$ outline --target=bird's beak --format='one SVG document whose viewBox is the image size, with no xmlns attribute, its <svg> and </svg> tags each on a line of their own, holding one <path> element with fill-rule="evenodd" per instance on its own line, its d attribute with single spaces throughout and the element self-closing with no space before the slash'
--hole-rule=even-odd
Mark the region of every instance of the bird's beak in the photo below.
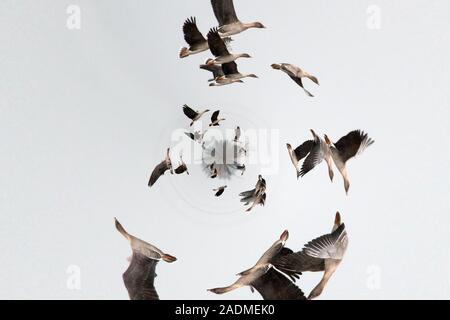
<svg viewBox="0 0 450 320">
<path fill-rule="evenodd" d="M 335 224 L 336 226 L 340 226 L 341 224 L 341 216 L 339 212 L 337 212 L 335 218 Z"/>
<path fill-rule="evenodd" d="M 288 230 L 285 230 L 280 237 L 280 240 L 283 242 L 287 241 L 288 237 L 289 239 L 289 234 Z"/>
<path fill-rule="evenodd" d="M 327 135 L 325 133 L 324 138 L 325 140 L 328 145 L 331 145 L 332 144 L 331 141 Z"/>
</svg>

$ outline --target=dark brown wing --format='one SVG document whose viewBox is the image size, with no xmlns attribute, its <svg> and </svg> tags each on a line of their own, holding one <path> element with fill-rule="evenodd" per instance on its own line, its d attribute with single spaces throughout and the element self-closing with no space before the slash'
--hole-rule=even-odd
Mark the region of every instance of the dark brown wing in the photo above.
<svg viewBox="0 0 450 320">
<path fill-rule="evenodd" d="M 222 188 L 218 190 L 215 195 L 217 197 L 219 197 L 224 193 L 225 189 L 223 188 Z"/>
<path fill-rule="evenodd" d="M 218 110 L 216 111 L 212 114 L 211 121 L 213 123 L 217 121 L 220 111 L 221 110 Z"/>
<path fill-rule="evenodd" d="M 183 111 L 186 116 L 192 120 L 194 120 L 198 115 L 198 113 L 188 106 L 186 105 L 183 106 Z"/>
<path fill-rule="evenodd" d="M 138 253 L 134 252 L 133 253 L 132 259 L 128 268 L 123 275 L 123 280 L 131 300 L 160 300 L 154 286 L 154 280 L 156 276 L 155 269 L 158 261 L 144 256 Z"/>
<path fill-rule="evenodd" d="M 217 28 L 212 28 L 209 32 L 207 37 L 208 39 L 208 43 L 211 53 L 216 57 L 225 56 L 229 54 L 229 52 L 226 45 L 223 40 L 220 36 Z"/>
<path fill-rule="evenodd" d="M 186 172 L 187 172 L 187 166 L 184 164 L 183 164 L 179 166 L 174 170 L 175 174 L 182 174 Z"/>
<path fill-rule="evenodd" d="M 279 270 L 288 274 L 293 272 L 297 273 L 308 272 L 313 272 L 324 271 L 325 266 L 324 263 L 324 259 L 315 258 L 308 256 L 305 252 L 301 251 L 299 252 L 277 257 L 272 263 Z"/>
<path fill-rule="evenodd" d="M 214 79 L 215 79 L 224 75 L 224 73 L 221 65 L 210 65 L 204 64 L 199 66 L 201 67 L 199 68 L 212 72 L 213 74 Z"/>
<path fill-rule="evenodd" d="M 262 296 L 264 300 L 306 300 L 305 296 L 301 289 L 285 276 L 273 268 L 270 268 L 269 271 L 252 283 L 252 287 L 256 289 Z"/>
<path fill-rule="evenodd" d="M 341 159 L 345 162 L 356 155 L 361 152 L 366 148 L 373 144 L 375 142 L 370 138 L 369 138 L 367 134 L 360 130 L 355 130 L 340 139 L 335 145 L 336 148 L 339 152 Z"/>
<path fill-rule="evenodd" d="M 211 0 L 211 2 L 213 9 L 215 15 L 219 23 L 219 26 L 227 25 L 239 21 L 236 14 L 233 2 L 233 0 Z"/>
<path fill-rule="evenodd" d="M 196 23 L 196 19 L 195 17 L 191 17 L 186 20 L 183 26 L 184 40 L 189 44 L 191 48 L 203 43 L 207 41 L 206 40 L 199 30 Z"/>
<path fill-rule="evenodd" d="M 154 185 L 159 178 L 160 176 L 164 175 L 165 172 L 170 169 L 167 165 L 166 161 L 165 160 L 156 166 L 151 175 L 149 181 L 148 186 L 150 187 Z"/>
<path fill-rule="evenodd" d="M 228 75 L 237 74 L 239 73 L 236 62 L 232 61 L 234 62 L 227 63 L 222 65 L 222 68 L 224 75 Z"/>
<path fill-rule="evenodd" d="M 294 152 L 298 161 L 302 160 L 304 158 L 310 153 L 313 148 L 315 144 L 314 140 L 308 140 L 294 150 Z"/>
<path fill-rule="evenodd" d="M 323 157 L 320 144 L 313 142 L 314 146 L 307 157 L 306 158 L 302 166 L 302 168 L 300 174 L 301 177 L 305 176 L 306 174 L 312 170 L 323 161 Z"/>
</svg>

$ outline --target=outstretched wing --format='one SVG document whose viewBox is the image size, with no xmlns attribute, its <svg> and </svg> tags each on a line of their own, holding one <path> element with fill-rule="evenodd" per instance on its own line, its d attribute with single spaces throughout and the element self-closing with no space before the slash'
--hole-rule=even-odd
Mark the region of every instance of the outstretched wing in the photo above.
<svg viewBox="0 0 450 320">
<path fill-rule="evenodd" d="M 192 120 L 194 120 L 198 115 L 198 113 L 188 106 L 186 105 L 183 106 L 183 111 L 186 116 Z"/>
<path fill-rule="evenodd" d="M 129 266 L 123 275 L 123 280 L 131 300 L 159 300 L 159 297 L 154 286 L 154 280 L 156 276 L 155 269 L 158 261 L 147 257 L 137 252 L 134 252 Z"/>
<path fill-rule="evenodd" d="M 342 237 L 346 237 L 345 224 L 341 224 L 335 231 L 330 234 L 324 235 L 318 238 L 313 240 L 306 244 L 303 250 L 307 255 L 314 258 L 327 259 L 332 259 L 341 260 L 345 251 L 340 250 L 340 242 Z"/>
<path fill-rule="evenodd" d="M 239 73 L 236 62 L 232 61 L 234 62 L 227 63 L 222 65 L 222 68 L 225 76 L 229 75 L 237 74 Z"/>
<path fill-rule="evenodd" d="M 215 16 L 218 21 L 220 26 L 231 24 L 239 21 L 236 14 L 233 2 L 233 0 L 211 0 L 211 2 Z"/>
<path fill-rule="evenodd" d="M 262 296 L 264 300 L 306 300 L 305 296 L 301 289 L 285 276 L 273 268 L 270 268 L 264 275 L 260 277 L 251 284 Z"/>
<path fill-rule="evenodd" d="M 208 39 L 208 43 L 211 53 L 216 57 L 225 56 L 229 54 L 228 48 L 223 40 L 220 36 L 217 28 L 212 28 L 209 32 L 207 37 Z"/>
<path fill-rule="evenodd" d="M 314 140 L 308 140 L 294 150 L 294 152 L 298 161 L 302 160 L 304 158 L 310 153 L 314 146 Z"/>
<path fill-rule="evenodd" d="M 150 187 L 154 185 L 159 178 L 160 176 L 164 175 L 165 172 L 170 169 L 167 165 L 166 161 L 165 160 L 163 161 L 155 167 L 150 177 L 148 185 Z"/>
<path fill-rule="evenodd" d="M 183 30 L 184 36 L 185 41 L 192 47 L 204 42 L 206 42 L 206 40 L 202 34 L 199 30 L 196 23 L 196 19 L 195 17 L 191 17 L 186 20 L 183 26 Z"/>
<path fill-rule="evenodd" d="M 320 143 L 315 143 L 314 141 L 315 146 L 312 149 L 310 153 L 306 158 L 302 166 L 301 173 L 300 171 L 300 176 L 304 176 L 318 165 L 323 161 L 323 151 L 321 147 Z"/>
<path fill-rule="evenodd" d="M 336 148 L 339 152 L 341 159 L 345 162 L 351 158 L 364 151 L 368 147 L 374 143 L 374 142 L 367 134 L 360 130 L 355 130 L 343 137 L 335 144 Z"/>
<path fill-rule="evenodd" d="M 220 111 L 221 110 L 218 110 L 216 111 L 212 114 L 211 121 L 213 123 L 217 121 Z"/>
</svg>

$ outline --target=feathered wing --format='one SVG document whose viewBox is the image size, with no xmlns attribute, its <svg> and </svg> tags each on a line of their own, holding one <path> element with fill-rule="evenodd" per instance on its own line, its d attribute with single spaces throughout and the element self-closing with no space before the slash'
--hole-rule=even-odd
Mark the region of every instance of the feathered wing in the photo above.
<svg viewBox="0 0 450 320">
<path fill-rule="evenodd" d="M 218 110 L 214 112 L 211 117 L 211 121 L 212 123 L 216 122 L 219 116 L 220 112 L 219 110 Z"/>
<path fill-rule="evenodd" d="M 315 272 L 324 271 L 325 266 L 324 259 L 314 258 L 307 255 L 304 251 L 300 251 L 300 252 L 288 254 L 283 256 L 280 256 L 273 260 L 272 264 L 278 269 L 283 272 L 287 273 L 291 273 L 293 272 L 297 273 L 308 272 Z"/>
<path fill-rule="evenodd" d="M 305 296 L 301 289 L 285 276 L 273 268 L 270 268 L 267 272 L 256 280 L 251 283 L 252 287 L 256 289 L 260 293 L 264 300 L 306 300 Z"/>
<path fill-rule="evenodd" d="M 155 270 L 158 263 L 158 261 L 147 257 L 137 252 L 134 252 L 129 266 L 123 275 L 123 280 L 131 300 L 159 300 L 159 297 L 154 286 L 154 280 L 156 276 Z"/>
<path fill-rule="evenodd" d="M 315 143 L 315 145 L 312 149 L 308 156 L 306 158 L 302 166 L 301 173 L 300 171 L 300 176 L 304 176 L 318 165 L 323 161 L 323 154 L 320 143 Z"/>
<path fill-rule="evenodd" d="M 207 38 L 208 38 L 208 42 L 211 53 L 216 57 L 225 56 L 229 54 L 228 48 L 227 47 L 224 41 L 220 36 L 217 28 L 212 28 L 209 32 Z"/>
<path fill-rule="evenodd" d="M 236 62 L 232 61 L 234 62 L 227 63 L 222 65 L 222 69 L 225 76 L 236 74 L 238 74 L 239 73 Z"/>
<path fill-rule="evenodd" d="M 314 140 L 308 140 L 294 150 L 294 152 L 298 161 L 302 160 L 304 158 L 310 153 L 314 146 L 315 145 Z"/>
<path fill-rule="evenodd" d="M 324 235 L 311 241 L 307 244 L 305 246 L 303 250 L 307 255 L 314 258 L 325 259 L 330 259 L 341 260 L 345 251 L 341 250 L 340 242 L 344 236 L 346 238 L 345 224 L 341 224 L 335 231 L 330 234 Z"/>
<path fill-rule="evenodd" d="M 233 0 L 211 0 L 212 7 L 217 20 L 218 20 L 219 26 L 221 26 L 231 24 L 239 21 L 236 14 L 233 2 Z"/>
<path fill-rule="evenodd" d="M 302 81 L 302 78 L 300 77 L 290 75 L 290 78 L 300 86 L 305 92 L 308 96 L 313 97 L 315 96 L 312 93 L 305 89 Z"/>
<path fill-rule="evenodd" d="M 150 177 L 148 185 L 149 187 L 153 186 L 160 177 L 165 174 L 166 171 L 170 169 L 165 160 L 164 160 L 154 168 Z"/>
<path fill-rule="evenodd" d="M 207 41 L 199 30 L 196 23 L 196 19 L 195 17 L 191 17 L 186 20 L 183 26 L 184 40 L 188 43 L 191 48 L 191 49 L 195 50 L 197 46 Z"/>
<path fill-rule="evenodd" d="M 194 120 L 198 115 L 198 113 L 194 110 L 188 106 L 186 105 L 183 106 L 183 111 L 184 113 L 189 119 Z"/>
<path fill-rule="evenodd" d="M 351 158 L 361 153 L 368 147 L 375 142 L 363 131 L 359 130 L 355 130 L 340 139 L 335 145 L 336 148 L 339 152 L 341 159 L 345 162 Z"/>
</svg>

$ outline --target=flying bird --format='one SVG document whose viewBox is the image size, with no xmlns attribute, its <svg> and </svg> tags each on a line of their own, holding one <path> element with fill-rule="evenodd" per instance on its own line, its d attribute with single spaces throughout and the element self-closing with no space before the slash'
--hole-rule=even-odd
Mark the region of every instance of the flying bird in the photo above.
<svg viewBox="0 0 450 320">
<path fill-rule="evenodd" d="M 199 143 L 203 143 L 202 142 L 206 133 L 206 131 L 203 132 L 197 131 L 193 133 L 189 132 L 185 132 L 185 135 L 189 137 L 192 140 Z"/>
<path fill-rule="evenodd" d="M 211 123 L 209 125 L 210 127 L 215 126 L 219 126 L 221 121 L 225 121 L 227 119 L 223 118 L 219 118 L 220 110 L 216 110 L 212 115 L 211 119 Z"/>
<path fill-rule="evenodd" d="M 272 263 L 277 269 L 283 272 L 288 272 L 300 274 L 304 272 L 324 272 L 322 279 L 309 295 L 307 299 L 313 299 L 319 296 L 323 291 L 326 285 L 342 261 L 348 246 L 348 238 L 344 223 L 341 222 L 341 217 L 338 211 L 335 217 L 332 232 L 317 238 L 305 245 L 302 251 L 276 258 Z"/>
<path fill-rule="evenodd" d="M 227 37 L 238 34 L 247 30 L 251 28 L 266 28 L 261 22 L 243 23 L 237 18 L 236 12 L 234 7 L 233 0 L 211 0 L 212 7 L 219 24 L 219 28 L 218 30 L 221 37 Z"/>
<path fill-rule="evenodd" d="M 211 110 L 207 109 L 203 111 L 194 111 L 193 109 L 186 105 L 183 106 L 183 111 L 186 116 L 193 121 L 191 122 L 190 126 L 191 126 L 197 121 L 206 113 L 210 111 Z"/>
<path fill-rule="evenodd" d="M 181 163 L 175 170 L 175 174 L 179 175 L 180 174 L 187 173 L 189 176 L 189 172 L 186 164 L 183 160 L 181 155 L 180 157 L 180 161 Z"/>
<path fill-rule="evenodd" d="M 197 26 L 195 16 L 187 19 L 184 23 L 183 27 L 184 39 L 188 43 L 189 47 L 183 47 L 180 52 L 179 55 L 180 58 L 184 58 L 195 54 L 203 52 L 208 50 L 209 46 L 207 41 L 199 30 Z"/>
<path fill-rule="evenodd" d="M 242 197 L 241 202 L 245 205 L 250 205 L 250 207 L 245 211 L 250 212 L 255 206 L 260 205 L 265 206 L 266 196 L 266 182 L 264 178 L 260 175 L 259 174 L 258 179 L 258 180 L 253 190 L 243 192 L 238 195 Z"/>
<path fill-rule="evenodd" d="M 122 226 L 116 218 L 115 223 L 116 228 L 130 243 L 132 250 L 132 257 L 128 268 L 123 275 L 123 280 L 131 300 L 160 300 L 154 285 L 154 280 L 156 276 L 155 270 L 157 265 L 160 260 L 170 263 L 174 262 L 178 259 L 174 257 L 161 251 L 161 250 L 150 244 L 129 234 Z"/>
<path fill-rule="evenodd" d="M 209 165 L 210 173 L 210 178 L 213 179 L 217 178 L 218 174 L 218 171 L 215 165 L 215 163 L 211 163 L 213 164 Z"/>
<path fill-rule="evenodd" d="M 286 230 L 275 243 L 266 251 L 252 268 L 238 274 L 238 280 L 228 287 L 209 289 L 208 291 L 218 294 L 223 294 L 248 285 L 252 290 L 256 289 L 262 296 L 266 300 L 304 300 L 306 299 L 303 293 L 293 282 L 299 277 L 297 273 L 287 272 L 286 275 L 273 268 L 272 261 L 278 259 L 293 252 L 289 249 L 284 247 L 289 234 Z"/>
<path fill-rule="evenodd" d="M 227 187 L 228 186 L 224 186 L 220 187 L 216 189 L 213 190 L 215 193 L 216 191 L 215 195 L 216 197 L 220 197 L 224 192 Z"/>
<path fill-rule="evenodd" d="M 149 187 L 152 187 L 161 176 L 165 174 L 166 171 L 170 171 L 171 174 L 173 174 L 172 163 L 170 157 L 170 148 L 167 149 L 166 157 L 162 162 L 155 167 L 150 177 L 148 184 Z"/>
<path fill-rule="evenodd" d="M 324 161 L 327 163 L 328 168 L 328 172 L 330 180 L 333 181 L 334 176 L 333 167 L 332 168 L 333 161 L 330 148 L 326 141 L 322 139 L 311 129 L 312 134 L 314 139 L 306 142 L 301 147 L 299 154 L 300 158 L 302 158 L 310 147 L 309 153 L 303 163 L 301 170 L 297 173 L 297 177 L 303 177 L 317 166 Z M 298 171 L 298 165 L 295 165 L 297 155 L 294 150 L 294 152 L 290 152 L 291 159 Z M 288 151 L 290 149 L 288 145 Z"/>
<path fill-rule="evenodd" d="M 372 145 L 375 142 L 363 131 L 359 130 L 355 130 L 343 137 L 337 142 L 333 144 L 329 138 L 325 134 L 325 140 L 328 145 L 331 149 L 332 157 L 336 166 L 341 174 L 344 180 L 344 187 L 347 195 L 350 187 L 350 184 L 347 171 L 346 166 L 347 161 L 361 153 L 368 147 Z"/>
<path fill-rule="evenodd" d="M 319 82 L 317 78 L 298 67 L 294 65 L 285 63 L 280 63 L 282 64 L 273 64 L 271 65 L 273 69 L 282 71 L 285 73 L 304 90 L 307 95 L 311 97 L 314 97 L 309 91 L 305 89 L 302 80 L 303 78 L 307 78 L 309 79 L 318 85 L 319 85 Z"/>
<path fill-rule="evenodd" d="M 230 53 L 224 41 L 220 36 L 218 32 L 217 28 L 212 28 L 207 35 L 209 47 L 211 52 L 215 57 L 215 59 L 209 60 L 206 65 L 221 65 L 232 62 L 240 58 L 251 58 L 247 53 L 234 54 Z"/>
</svg>

